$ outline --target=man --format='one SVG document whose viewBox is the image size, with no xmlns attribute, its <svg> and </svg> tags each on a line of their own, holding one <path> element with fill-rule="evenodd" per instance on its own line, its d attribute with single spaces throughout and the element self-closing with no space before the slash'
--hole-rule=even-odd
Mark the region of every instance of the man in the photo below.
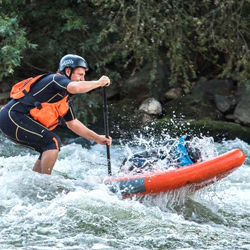
<svg viewBox="0 0 250 250">
<path fill-rule="evenodd" d="M 106 76 L 102 76 L 98 81 L 85 81 L 85 73 L 88 69 L 88 65 L 84 58 L 76 55 L 68 54 L 61 59 L 59 65 L 59 69 L 57 74 L 49 74 L 41 76 L 34 84 L 30 86 L 28 93 L 23 91 L 24 96 L 19 98 L 14 87 L 11 94 L 16 97 L 11 100 L 0 112 L 0 128 L 5 136 L 16 143 L 30 148 L 40 153 L 40 155 L 34 166 L 33 170 L 43 174 L 51 174 L 53 168 L 59 153 L 61 144 L 59 136 L 52 131 L 57 124 L 49 125 L 54 118 L 58 120 L 59 116 L 63 117 L 68 128 L 79 136 L 92 140 L 102 145 L 111 145 L 112 139 L 96 133 L 89 129 L 76 118 L 71 102 L 67 99 L 73 94 L 86 93 L 96 88 L 110 85 L 110 79 Z M 23 85 L 28 85 L 29 79 Z"/>
</svg>

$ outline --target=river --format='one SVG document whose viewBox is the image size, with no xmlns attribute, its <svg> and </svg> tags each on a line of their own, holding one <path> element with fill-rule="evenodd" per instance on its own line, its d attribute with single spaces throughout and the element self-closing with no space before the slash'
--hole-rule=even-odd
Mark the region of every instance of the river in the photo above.
<svg viewBox="0 0 250 250">
<path fill-rule="evenodd" d="M 42 250 L 79 250 L 110 249 L 131 250 L 168 249 L 184 250 L 201 249 L 221 250 L 230 249 L 250 249 L 250 146 L 239 139 L 217 143 L 212 140 L 204 146 L 207 152 L 220 154 L 234 148 L 241 148 L 246 155 L 246 162 L 231 175 L 214 185 L 209 186 L 191 194 L 184 189 L 167 194 L 149 196 L 139 200 L 134 198 L 123 200 L 112 192 L 100 181 L 107 176 L 106 150 L 104 146 L 96 145 L 86 145 L 80 140 L 69 140 L 67 145 L 63 146 L 53 172 L 51 176 L 38 174 L 32 171 L 32 166 L 38 156 L 33 152 L 15 145 L 0 135 L 0 249 Z M 112 171 L 117 172 L 124 157 L 144 147 L 150 141 L 139 137 L 133 143 L 125 141 L 115 141 L 111 149 Z"/>
</svg>

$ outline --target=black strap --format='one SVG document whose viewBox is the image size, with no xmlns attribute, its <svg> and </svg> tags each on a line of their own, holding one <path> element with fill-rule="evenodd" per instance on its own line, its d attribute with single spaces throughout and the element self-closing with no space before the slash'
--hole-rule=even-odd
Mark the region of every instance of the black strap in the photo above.
<svg viewBox="0 0 250 250">
<path fill-rule="evenodd" d="M 42 107 L 41 103 L 37 101 L 36 100 L 30 93 L 25 90 L 21 91 L 23 92 L 25 96 L 22 98 L 21 99 L 26 102 L 27 102 L 32 105 L 33 105 L 39 109 L 43 108 Z"/>
<path fill-rule="evenodd" d="M 20 98 L 21 99 L 26 102 L 32 105 L 33 105 L 39 109 L 43 108 L 42 107 L 41 103 L 36 100 L 30 93 L 31 92 L 27 92 L 26 90 L 21 91 L 24 93 L 24 97 Z M 44 74 L 32 84 L 31 89 L 32 87 L 32 86 L 46 76 L 50 74 L 49 72 L 48 74 Z"/>
</svg>

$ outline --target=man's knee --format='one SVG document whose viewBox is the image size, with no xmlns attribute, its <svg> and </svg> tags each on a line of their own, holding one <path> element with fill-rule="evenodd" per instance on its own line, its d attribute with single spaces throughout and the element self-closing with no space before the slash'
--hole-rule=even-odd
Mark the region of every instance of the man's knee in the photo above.
<svg viewBox="0 0 250 250">
<path fill-rule="evenodd" d="M 60 151 L 61 143 L 60 137 L 55 134 L 56 133 L 50 132 L 52 133 L 46 133 L 48 134 L 44 135 L 43 140 L 43 151 L 58 149 L 56 150 Z"/>
</svg>

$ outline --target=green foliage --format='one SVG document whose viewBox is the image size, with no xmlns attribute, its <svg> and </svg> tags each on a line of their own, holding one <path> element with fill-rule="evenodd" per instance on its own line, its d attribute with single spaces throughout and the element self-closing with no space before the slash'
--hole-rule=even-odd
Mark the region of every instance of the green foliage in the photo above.
<svg viewBox="0 0 250 250">
<path fill-rule="evenodd" d="M 23 51 L 27 48 L 35 48 L 35 45 L 29 43 L 26 38 L 26 34 L 25 30 L 19 27 L 18 21 L 17 17 L 8 17 L 4 15 L 0 15 L 0 48 L 1 46 L 0 53 L 0 80 L 14 73 L 14 68 L 20 65 L 20 59 L 21 61 Z"/>
<path fill-rule="evenodd" d="M 116 78 L 129 69 L 136 70 L 150 61 L 155 66 L 160 62 L 168 65 L 171 71 L 171 85 L 182 84 L 183 88 L 188 90 L 193 79 L 199 76 L 209 76 L 234 78 L 241 80 L 249 77 L 249 51 L 248 46 L 250 35 L 248 31 L 250 22 L 248 17 L 249 1 L 233 1 L 229 0 L 217 1 L 200 0 L 188 2 L 181 0 L 172 1 L 168 0 L 141 0 L 129 1 L 119 0 L 115 1 L 99 0 L 67 0 L 63 1 L 59 0 L 52 1 L 44 0 L 23 1 L 17 0 L 12 2 L 6 1 L 4 11 L 6 16 L 1 16 L 1 44 L 3 56 L 10 55 L 11 60 L 2 62 L 7 75 L 13 72 L 14 67 L 20 64 L 21 53 L 25 56 L 25 61 L 45 71 L 56 70 L 55 62 L 65 53 L 78 53 L 84 55 L 90 63 L 91 67 L 100 73 L 105 73 L 108 67 L 116 72 Z M 37 49 L 27 50 L 27 38 L 31 43 L 39 45 Z"/>
<path fill-rule="evenodd" d="M 66 53 L 79 53 L 86 56 L 92 67 L 99 72 L 105 72 L 107 66 L 116 72 L 116 77 L 125 70 L 133 67 L 137 69 L 151 61 L 155 66 L 159 61 L 167 64 L 171 70 L 171 82 L 173 86 L 180 82 L 188 87 L 191 80 L 201 75 L 210 75 L 234 78 L 247 78 L 249 74 L 249 53 L 248 46 L 250 35 L 248 31 L 250 22 L 248 17 L 249 1 L 233 1 L 229 0 L 217 1 L 200 0 L 188 2 L 181 0 L 172 1 L 168 0 L 140 0 L 130 1 L 82 0 L 74 1 L 70 0 L 60 1 L 37 0 L 29 1 L 15 0 L 17 1 L 5 1 L 4 15 L 1 16 L 1 58 L 8 56 L 10 60 L 1 62 L 6 75 L 13 73 L 14 67 L 20 65 L 21 54 L 25 55 L 25 60 L 36 64 L 46 71 L 54 69 L 59 57 Z M 33 44 L 37 44 L 38 48 L 24 51 L 29 47 L 27 39 Z"/>
<path fill-rule="evenodd" d="M 155 69 L 159 62 L 169 67 L 170 73 L 170 85 L 175 86 L 181 86 L 186 93 L 190 91 L 191 83 L 199 77 L 222 77 L 242 81 L 250 77 L 250 58 L 249 47 L 250 35 L 249 31 L 250 21 L 248 17 L 250 8 L 250 0 L 244 0 L 235 1 L 229 0 L 217 0 L 213 1 L 203 0 L 188 1 L 180 0 L 92 0 L 32 0 L 28 1 L 18 0 L 13 1 L 7 0 L 2 4 L 0 19 L 0 34 L 1 50 L 0 79 L 14 73 L 15 67 L 18 71 L 20 65 L 27 74 L 55 71 L 60 57 L 67 53 L 76 53 L 85 57 L 96 74 L 112 74 L 112 80 L 127 76 L 128 73 L 132 73 L 151 62 Z"/>
<path fill-rule="evenodd" d="M 158 62 L 160 62 L 168 65 L 171 71 L 171 76 L 170 83 L 173 85 L 180 84 L 187 93 L 191 86 L 190 82 L 194 79 L 200 76 L 234 78 L 232 79 L 243 80 L 249 78 L 249 52 L 248 45 L 250 37 L 248 30 L 250 22 L 247 15 L 249 8 L 249 1 L 233 1 L 229 0 L 217 1 L 211 1 L 203 0 L 187 2 L 182 0 L 171 1 L 169 0 L 162 0 L 158 1 L 152 0 L 118 1 L 92 0 L 91 2 L 96 10 L 92 15 L 98 19 L 95 27 L 98 27 L 99 34 L 94 33 L 91 39 L 88 40 L 87 50 L 91 50 L 92 44 L 95 44 L 94 48 L 102 57 L 96 66 L 115 65 L 120 71 L 132 65 L 137 69 L 141 66 L 148 62 L 152 62 L 155 67 Z M 82 0 L 77 2 L 86 2 Z"/>
<path fill-rule="evenodd" d="M 87 94 L 82 94 L 80 99 L 78 95 L 77 97 L 76 95 L 72 97 L 72 100 L 74 107 L 77 111 L 77 116 L 79 120 L 84 121 L 84 122 L 86 125 L 97 122 L 97 118 L 95 114 L 95 111 L 99 109 L 100 109 L 100 104 L 98 104 L 98 101 L 91 96 Z"/>
</svg>

